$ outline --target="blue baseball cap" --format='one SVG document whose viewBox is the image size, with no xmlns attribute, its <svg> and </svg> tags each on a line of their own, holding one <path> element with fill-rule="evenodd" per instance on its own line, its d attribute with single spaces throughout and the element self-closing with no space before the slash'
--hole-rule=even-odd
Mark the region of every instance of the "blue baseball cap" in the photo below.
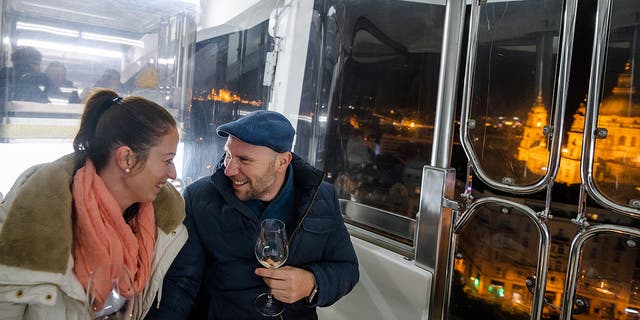
<svg viewBox="0 0 640 320">
<path fill-rule="evenodd" d="M 280 113 L 266 110 L 259 110 L 250 113 L 237 120 L 218 126 L 216 130 L 218 135 L 222 137 L 227 137 L 231 135 L 247 143 L 254 145 L 267 147 L 279 153 L 291 151 L 295 131 L 288 119 Z"/>
</svg>

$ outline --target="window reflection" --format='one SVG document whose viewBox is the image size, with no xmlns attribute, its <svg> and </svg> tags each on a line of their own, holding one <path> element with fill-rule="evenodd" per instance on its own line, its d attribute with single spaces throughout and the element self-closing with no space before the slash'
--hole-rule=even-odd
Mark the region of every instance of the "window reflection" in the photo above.
<svg viewBox="0 0 640 320">
<path fill-rule="evenodd" d="M 637 310 L 640 310 L 640 275 L 637 271 L 640 267 L 640 257 L 637 244 L 639 239 L 608 235 L 599 235 L 585 242 L 583 249 L 583 256 L 579 266 L 579 270 L 576 295 L 585 296 L 589 301 L 590 307 L 587 313 L 575 315 L 573 319 L 635 319 Z"/>
<path fill-rule="evenodd" d="M 265 21 L 247 30 L 229 33 L 198 42 L 196 49 L 193 98 L 191 107 L 186 114 L 185 129 L 185 168 L 184 175 L 187 184 L 203 176 L 212 174 L 218 161 L 223 154 L 223 147 L 226 140 L 217 136 L 215 129 L 222 124 L 236 119 L 249 112 L 264 108 L 263 101 L 266 101 L 269 87 L 263 85 L 263 78 L 266 53 L 269 49 L 270 38 L 267 33 L 268 22 Z"/>
<path fill-rule="evenodd" d="M 601 194 L 610 200 L 621 205 L 640 209 L 640 158 L 637 151 L 640 137 L 640 98 L 637 93 L 638 87 L 634 77 L 640 55 L 637 44 L 639 22 L 635 19 L 624 18 L 634 14 L 640 14 L 640 9 L 637 1 L 613 1 L 613 6 L 610 33 L 602 85 L 600 89 L 600 99 L 597 125 L 603 136 L 595 140 L 594 162 L 592 167 L 595 184 Z M 573 113 L 568 133 L 562 149 L 561 160 L 556 182 L 566 184 L 577 184 L 581 182 L 580 169 L 586 102 L 586 92 L 585 99 Z"/>
<path fill-rule="evenodd" d="M 557 41 L 559 37 L 562 18 L 562 1 L 547 1 L 543 7 L 536 1 L 504 1 L 484 4 L 480 7 L 477 50 L 470 102 L 470 122 L 466 129 L 475 155 L 478 159 L 477 167 L 493 181 L 508 185 L 532 185 L 543 177 L 548 169 L 549 150 L 550 144 L 544 128 L 550 125 L 555 67 L 558 57 Z"/>
<path fill-rule="evenodd" d="M 99 1 L 33 0 L 9 0 L 3 2 L 0 33 L 1 43 L 0 68 L 0 154 L 32 155 L 25 160 L 18 162 L 9 157 L 0 158 L 0 193 L 6 193 L 19 173 L 34 164 L 50 161 L 71 150 L 71 141 L 76 132 L 83 109 L 83 101 L 91 89 L 97 87 L 111 88 L 122 96 L 139 95 L 154 101 L 163 106 L 181 122 L 181 110 L 185 105 L 185 98 L 190 91 L 191 68 L 188 62 L 195 35 L 195 18 L 198 6 L 181 1 L 163 0 L 148 2 L 126 1 L 122 3 L 128 10 L 106 6 Z M 50 150 L 34 154 L 32 150 Z M 182 168 L 178 166 L 178 177 Z"/>
<path fill-rule="evenodd" d="M 315 164 L 328 172 L 327 179 L 335 185 L 340 198 L 372 206 L 404 216 L 414 218 L 418 210 L 422 169 L 429 159 L 433 135 L 444 6 L 408 2 L 382 1 L 352 2 L 325 9 L 318 2 L 316 6 L 319 15 L 337 10 L 337 14 L 326 17 L 330 21 L 322 25 L 332 37 L 318 40 L 324 42 L 323 68 L 317 71 L 323 75 L 318 84 L 322 89 L 313 94 L 315 101 L 301 106 L 302 114 L 314 115 L 321 132 L 315 157 Z M 313 35 L 310 48 L 314 46 Z M 317 80 L 308 79 L 307 83 Z M 309 110 L 309 105 L 316 106 Z"/>
<path fill-rule="evenodd" d="M 488 205 L 479 208 L 471 219 L 458 235 L 456 242 L 455 276 L 452 300 L 452 318 L 467 319 L 529 319 L 533 297 L 527 288 L 526 277 L 536 277 L 537 250 L 540 237 L 536 227 L 529 227 L 533 222 L 526 216 L 517 210 L 496 205 Z M 547 292 L 561 292 L 562 283 L 554 287 L 547 285 Z M 565 238 L 561 243 L 555 242 L 556 246 L 569 245 L 569 239 Z M 550 271 L 549 275 L 560 276 L 564 270 L 556 273 Z"/>
<path fill-rule="evenodd" d="M 459 319 L 530 319 L 533 298 L 534 282 L 527 282 L 535 279 L 537 263 L 537 255 L 540 238 L 537 229 L 529 218 L 516 209 L 493 205 L 488 205 L 478 208 L 471 221 L 458 233 L 454 268 L 455 272 L 452 302 L 452 314 Z M 542 319 L 557 319 L 559 315 L 566 270 L 567 257 L 573 236 L 577 231 L 577 227 L 568 219 L 556 218 L 548 226 L 551 239 L 548 261 L 547 280 L 545 294 L 547 302 L 543 309 Z"/>
<path fill-rule="evenodd" d="M 597 187 L 607 198 L 619 204 L 640 209 L 640 154 L 638 150 L 637 142 L 640 137 L 640 95 L 638 95 L 637 71 L 640 66 L 639 32 L 640 22 L 637 17 L 640 13 L 640 7 L 636 1 L 626 1 L 613 1 L 611 24 L 607 50 L 607 56 L 602 87 L 600 92 L 601 100 L 599 104 L 598 127 L 606 129 L 608 134 L 606 138 L 596 140 L 593 169 L 593 175 Z"/>
</svg>

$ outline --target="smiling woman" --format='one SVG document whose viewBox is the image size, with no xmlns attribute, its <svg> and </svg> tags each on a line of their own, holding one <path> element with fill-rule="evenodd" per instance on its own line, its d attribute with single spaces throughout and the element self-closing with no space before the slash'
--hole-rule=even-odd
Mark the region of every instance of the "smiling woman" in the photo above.
<svg viewBox="0 0 640 320">
<path fill-rule="evenodd" d="M 0 280 L 0 288 L 12 293 L 0 299 L 0 314 L 21 319 L 40 319 L 44 316 L 57 319 L 82 318 L 117 310 L 100 311 L 114 280 L 130 276 L 132 283 L 119 285 L 120 293 L 128 302 L 121 305 L 132 307 L 136 318 L 142 318 L 151 304 L 163 274 L 153 270 L 167 268 L 188 236 L 183 228 L 184 205 L 177 189 L 167 180 L 178 181 L 182 171 L 181 114 L 190 93 L 192 66 L 189 62 L 195 37 L 195 22 L 199 7 L 195 1 L 164 0 L 147 3 L 132 1 L 9 0 L 4 3 L 0 18 L 1 56 L 12 59 L 0 59 L 0 169 L 0 193 L 5 194 L 0 206 L 0 278 L 12 278 L 12 285 Z M 136 80 L 143 70 L 152 70 L 155 81 L 147 81 L 142 91 Z M 105 269 L 110 271 L 104 285 L 90 275 Z M 85 294 L 89 286 L 99 290 L 91 292 L 91 300 Z M 44 285 L 36 287 L 30 284 L 35 277 Z M 108 75 L 110 82 L 100 82 L 102 75 Z M 97 90 L 98 86 L 115 90 Z"/>
<path fill-rule="evenodd" d="M 158 104 L 140 97 L 121 98 L 112 90 L 100 89 L 93 92 L 87 100 L 78 131 L 73 143 L 74 152 L 55 161 L 30 168 L 19 177 L 7 197 L 0 205 L 0 220 L 3 224 L 0 240 L 0 278 L 12 278 L 11 284 L 0 281 L 1 290 L 15 290 L 17 300 L 11 296 L 0 299 L 0 314 L 18 314 L 22 313 L 53 314 L 57 317 L 87 318 L 89 313 L 95 316 L 123 312 L 111 308 L 111 299 L 125 297 L 118 305 L 139 317 L 144 316 L 157 291 L 164 273 L 151 271 L 162 265 L 170 265 L 187 236 L 182 223 L 184 216 L 184 206 L 181 195 L 166 179 L 176 179 L 176 170 L 173 161 L 179 141 L 177 123 L 171 114 Z M 38 297 L 23 299 L 22 292 L 42 290 L 45 297 L 67 297 L 53 307 L 40 303 Z M 32 277 L 38 277 L 44 283 L 51 284 L 50 288 L 34 288 Z M 107 280 L 100 281 L 94 276 L 99 270 Z M 136 299 L 141 299 L 146 307 L 139 308 Z M 83 289 L 87 291 L 87 301 L 83 297 Z M 26 259 L 21 252 L 30 252 Z M 129 278 L 133 281 L 120 281 Z"/>
</svg>

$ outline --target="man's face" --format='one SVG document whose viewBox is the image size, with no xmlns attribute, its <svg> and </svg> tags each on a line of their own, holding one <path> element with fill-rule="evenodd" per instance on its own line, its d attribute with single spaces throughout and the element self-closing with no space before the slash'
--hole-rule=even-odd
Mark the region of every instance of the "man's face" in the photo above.
<svg viewBox="0 0 640 320">
<path fill-rule="evenodd" d="M 235 195 L 242 201 L 253 199 L 265 201 L 269 201 L 273 200 L 279 191 L 284 181 L 284 172 L 278 164 L 282 164 L 279 154 L 267 147 L 251 145 L 229 135 L 225 147 L 225 175 L 231 180 Z"/>
</svg>

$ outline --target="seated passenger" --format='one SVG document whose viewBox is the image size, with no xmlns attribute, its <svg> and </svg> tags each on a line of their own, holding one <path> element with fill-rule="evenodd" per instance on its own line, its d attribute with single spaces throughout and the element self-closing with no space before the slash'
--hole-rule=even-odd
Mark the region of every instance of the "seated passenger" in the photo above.
<svg viewBox="0 0 640 320">
<path fill-rule="evenodd" d="M 84 101 L 87 97 L 87 93 L 92 91 L 90 90 L 93 88 L 103 88 L 110 89 L 114 91 L 118 94 L 122 95 L 124 94 L 124 90 L 122 82 L 120 80 L 121 75 L 120 72 L 114 69 L 106 69 L 100 78 L 96 82 L 92 88 L 88 88 L 87 88 L 82 91 L 81 100 Z"/>
<path fill-rule="evenodd" d="M 77 96 L 77 90 L 72 90 L 74 86 L 73 82 L 66 79 L 66 68 L 63 63 L 56 61 L 51 61 L 45 69 L 45 74 L 48 76 L 49 84 L 45 92 L 49 98 L 63 99 L 72 103 L 78 103 L 77 99 L 73 99 Z M 73 91 L 75 91 L 75 95 L 72 95 Z"/>
<path fill-rule="evenodd" d="M 94 86 L 98 88 L 106 88 L 111 89 L 118 93 L 122 94 L 123 88 L 123 84 L 121 83 L 120 76 L 121 78 L 120 72 L 114 69 L 107 69 L 103 74 L 100 79 L 98 79 Z"/>
<path fill-rule="evenodd" d="M 0 85 L 2 93 L 0 99 L 9 101 L 13 100 L 24 101 L 29 101 L 45 103 L 49 102 L 45 91 L 49 86 L 49 81 L 46 75 L 40 71 L 40 65 L 42 58 L 41 53 L 36 49 L 32 47 L 19 47 L 11 54 L 11 60 L 14 67 L 4 68 L 1 72 L 2 83 Z"/>
<path fill-rule="evenodd" d="M 291 152 L 294 130 L 289 121 L 281 114 L 271 111 L 255 111 L 235 121 L 218 126 L 217 134 L 227 138 L 225 149 L 226 154 L 211 177 L 204 177 L 188 186 L 184 193 L 187 211 L 185 223 L 189 232 L 189 239 L 170 268 L 165 279 L 158 309 L 152 308 L 147 319 L 186 319 L 190 313 L 197 319 L 278 319 L 261 316 L 254 302 L 259 295 L 270 290 L 274 298 L 284 303 L 284 310 L 280 319 L 317 319 L 316 307 L 329 306 L 352 290 L 359 278 L 358 263 L 348 232 L 344 224 L 335 190 L 329 183 L 323 181 L 323 173 Z M 276 269 L 262 268 L 253 252 L 261 223 L 266 218 L 275 218 L 284 221 L 289 237 L 289 255 L 284 265 Z"/>
<path fill-rule="evenodd" d="M 130 275 L 131 282 L 119 281 L 119 294 L 129 299 L 140 292 L 139 304 L 143 309 L 135 309 L 134 319 L 142 319 L 159 290 L 164 273 L 187 239 L 187 233 L 182 221 L 185 215 L 184 202 L 177 190 L 165 180 L 176 178 L 176 170 L 173 162 L 179 138 L 176 121 L 164 108 L 145 99 L 132 97 L 122 98 L 110 90 L 99 90 L 89 97 L 73 145 L 75 152 L 53 162 L 32 167 L 19 177 L 0 206 L 0 319 L 90 319 L 89 308 L 85 300 L 86 292 L 90 288 L 96 298 L 95 311 L 102 310 L 104 316 L 115 310 L 103 309 L 107 301 L 115 301 L 104 298 L 112 291 L 113 279 L 122 279 Z M 102 270 L 107 280 L 102 283 L 91 275 Z"/>
</svg>

